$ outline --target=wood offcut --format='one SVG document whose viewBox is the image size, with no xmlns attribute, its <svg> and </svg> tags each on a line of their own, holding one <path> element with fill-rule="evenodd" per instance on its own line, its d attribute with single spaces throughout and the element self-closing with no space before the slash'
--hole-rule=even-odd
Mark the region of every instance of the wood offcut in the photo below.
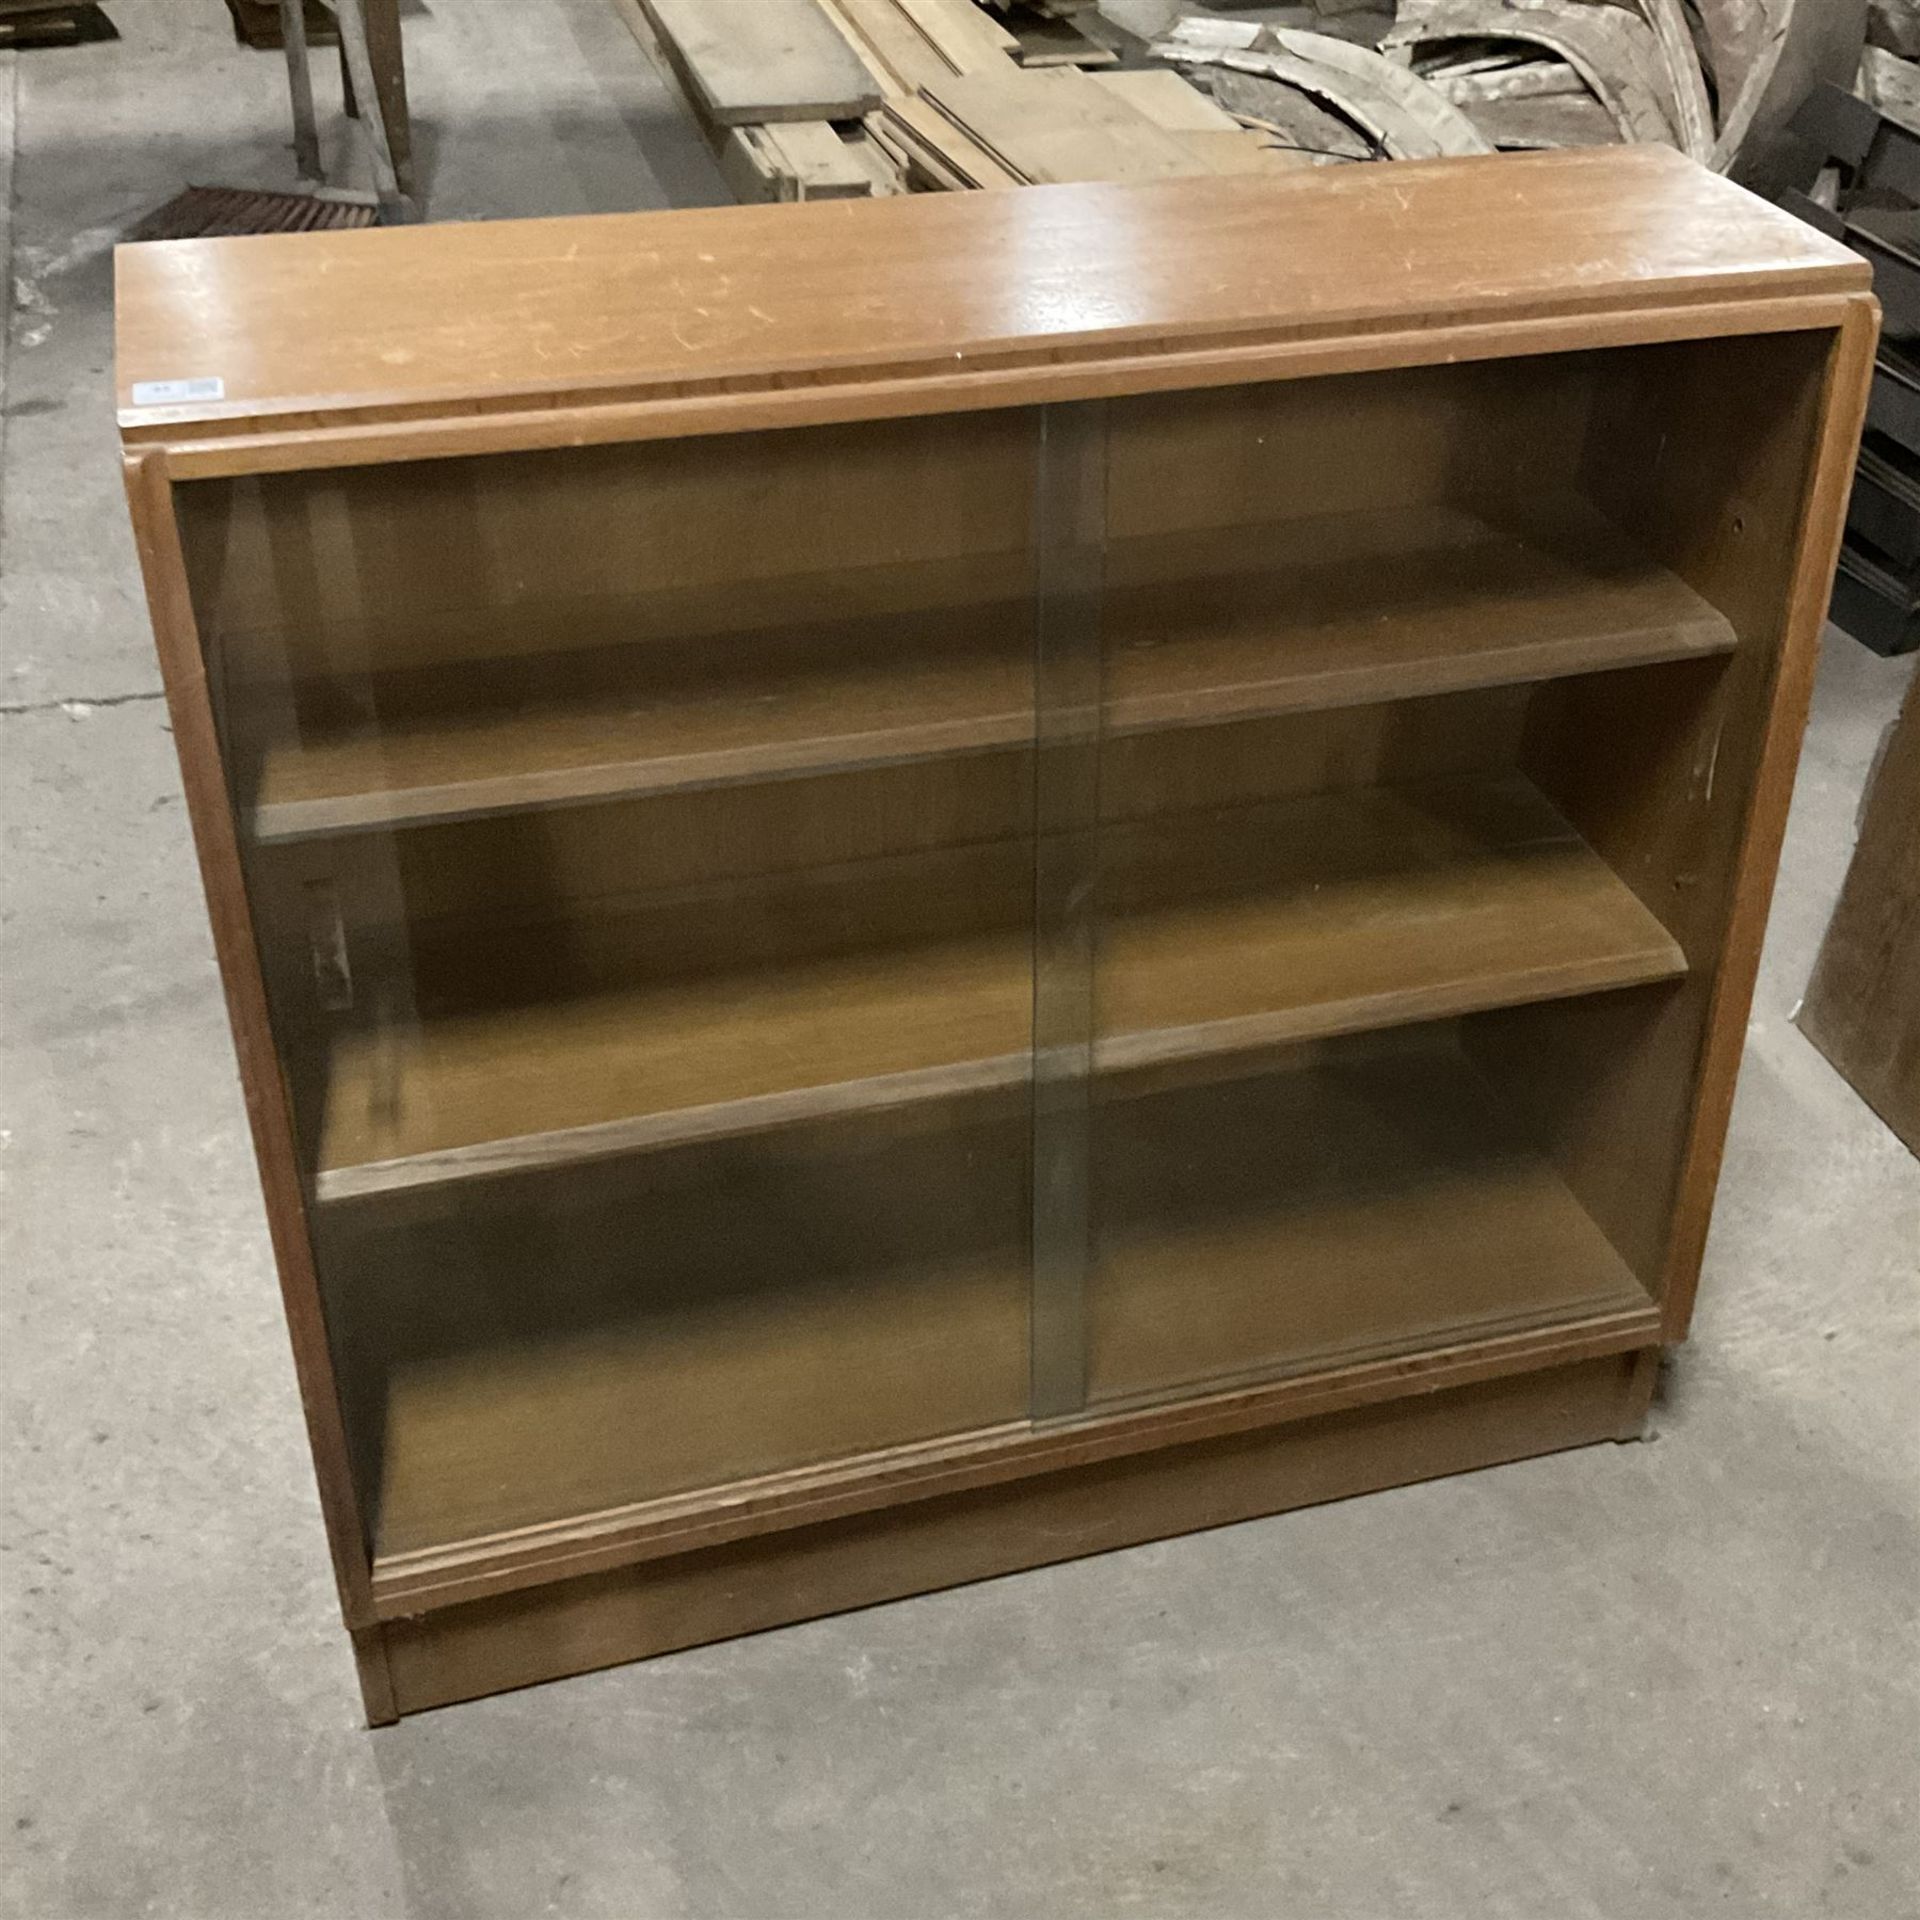
<svg viewBox="0 0 1920 1920">
<path fill-rule="evenodd" d="M 1862 811 L 1858 843 L 1796 1023 L 1912 1152 L 1920 1157 L 1920 674 L 1915 675 L 1873 775 Z"/>
<path fill-rule="evenodd" d="M 813 0 L 643 0 L 647 13 L 674 49 L 707 117 L 720 126 L 856 118 L 879 104 L 879 92 L 870 73 Z"/>
</svg>

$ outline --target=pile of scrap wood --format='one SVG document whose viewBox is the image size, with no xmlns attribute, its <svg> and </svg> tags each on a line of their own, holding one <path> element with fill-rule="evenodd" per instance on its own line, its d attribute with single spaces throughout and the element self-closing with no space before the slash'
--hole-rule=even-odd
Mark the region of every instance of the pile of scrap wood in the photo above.
<svg viewBox="0 0 1920 1920">
<path fill-rule="evenodd" d="M 1872 0 L 1868 40 L 1849 86 L 1821 83 L 1803 101 L 1788 129 L 1814 156 L 1804 189 L 1781 196 L 1803 216 L 1839 236 L 1846 230 L 1846 214 L 1857 209 L 1896 209 L 1920 202 L 1920 0 Z"/>
<path fill-rule="evenodd" d="M 1138 60 L 1125 72 L 1092 0 L 825 0 L 641 0 L 666 56 L 710 135 L 730 185 L 740 199 L 813 199 L 916 190 L 1009 187 L 1040 182 L 1162 178 L 1183 174 L 1255 171 L 1304 163 L 1272 136 L 1244 124 L 1170 69 Z"/>
<path fill-rule="evenodd" d="M 1279 18 L 1305 9 L 1263 9 L 1257 18 L 1204 11 L 1179 18 L 1153 44 L 1152 52 L 1207 86 L 1224 106 L 1336 161 L 1635 142 L 1666 143 L 1724 171 L 1737 171 L 1750 145 L 1777 131 L 1817 78 L 1850 71 L 1864 36 L 1866 0 L 1400 0 L 1375 36 L 1333 35 L 1324 19 L 1304 30 Z"/>
<path fill-rule="evenodd" d="M 1920 136 L 1920 0 L 1873 0 L 1869 16 L 1868 45 L 1864 48 L 1855 85 L 1856 95 L 1901 131 Z"/>
<path fill-rule="evenodd" d="M 645 15 L 662 54 L 707 132 L 731 188 L 742 201 L 861 197 L 900 190 L 898 174 L 861 128 L 861 119 L 881 101 L 874 74 L 815 0 L 643 0 Z"/>
<path fill-rule="evenodd" d="M 1869 17 L 1902 17 L 1909 0 L 1306 0 L 1276 7 L 1182 6 L 1179 0 L 640 0 L 741 198 L 794 199 L 1066 181 L 1113 180 L 1621 142 L 1661 142 L 1774 189 L 1799 165 L 1788 130 L 1801 101 L 1820 81 L 1851 81 Z"/>
<path fill-rule="evenodd" d="M 1808 96 L 1788 130 L 1819 158 L 1819 172 L 1807 192 L 1784 194 L 1782 202 L 1853 247 L 1870 262 L 1884 315 L 1878 358 L 1831 607 L 1834 621 L 1878 652 L 1898 653 L 1920 648 L 1920 57 L 1920 0 L 1875 0 L 1866 46 L 1853 88 L 1821 84 Z"/>
<path fill-rule="evenodd" d="M 1158 179 L 1194 174 L 1255 172 L 1304 164 L 1304 160 L 1242 127 L 1230 114 L 1168 69 L 1088 71 L 1067 67 L 1007 73 L 977 70 L 921 86 L 917 112 L 903 102 L 888 103 L 879 137 L 894 143 L 911 178 L 923 172 L 932 184 L 998 185 Z"/>
<path fill-rule="evenodd" d="M 118 38 L 117 30 L 99 6 L 80 0 L 0 0 L 0 50 L 46 46 L 67 46 L 86 41 Z"/>
</svg>

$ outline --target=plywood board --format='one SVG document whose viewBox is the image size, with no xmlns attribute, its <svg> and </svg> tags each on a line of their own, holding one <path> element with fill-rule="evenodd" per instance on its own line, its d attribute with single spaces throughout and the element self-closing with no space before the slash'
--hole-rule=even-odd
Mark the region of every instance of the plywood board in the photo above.
<svg viewBox="0 0 1920 1920">
<path fill-rule="evenodd" d="M 1920 1156 L 1920 675 L 1916 673 L 1869 790 L 1859 840 L 1798 1021 L 1804 1032 L 1913 1153 Z"/>
<path fill-rule="evenodd" d="M 878 105 L 881 95 L 874 76 L 813 0 L 643 0 L 656 28 L 673 45 L 709 119 L 720 125 L 855 118 Z"/>
<path fill-rule="evenodd" d="M 1126 101 L 1074 68 L 965 75 L 924 90 L 939 108 L 1014 169 L 1036 184 L 1161 179 L 1219 170 Z"/>
<path fill-rule="evenodd" d="M 1240 132 L 1238 121 L 1169 68 L 1091 74 L 1092 83 L 1167 130 L 1207 132 Z"/>
<path fill-rule="evenodd" d="M 903 96 L 889 99 L 872 122 L 882 139 L 896 144 L 909 162 L 918 166 L 938 187 L 996 189 L 1026 184 L 1020 176 L 927 101 Z"/>
</svg>

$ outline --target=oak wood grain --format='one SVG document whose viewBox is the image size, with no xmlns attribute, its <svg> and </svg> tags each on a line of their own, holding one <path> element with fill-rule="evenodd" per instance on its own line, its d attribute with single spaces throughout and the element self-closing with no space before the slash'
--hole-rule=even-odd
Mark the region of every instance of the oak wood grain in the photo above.
<svg viewBox="0 0 1920 1920">
<path fill-rule="evenodd" d="M 1869 269 L 1836 242 L 1662 148 L 1396 165 L 1387 191 L 1364 169 L 779 206 L 144 245 L 117 254 L 117 367 L 123 434 L 162 445 L 241 436 L 268 423 L 316 441 L 413 422 L 417 450 L 436 451 L 430 427 L 499 408 L 548 410 L 547 444 L 579 435 L 553 408 L 783 388 L 793 373 L 976 382 L 1008 351 L 1041 350 L 1055 365 L 1071 350 L 1337 338 L 1417 317 L 1428 332 L 1556 316 L 1590 325 L 1597 315 L 1863 290 Z M 223 397 L 186 406 L 135 407 L 136 382 L 217 377 Z M 397 457 L 406 437 L 363 446 L 363 457 Z M 291 457 L 318 465 L 322 452 L 309 443 Z"/>
</svg>

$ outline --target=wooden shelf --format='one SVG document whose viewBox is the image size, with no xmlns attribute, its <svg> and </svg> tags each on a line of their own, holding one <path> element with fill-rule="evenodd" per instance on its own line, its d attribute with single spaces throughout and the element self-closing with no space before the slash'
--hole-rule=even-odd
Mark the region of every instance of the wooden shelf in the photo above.
<svg viewBox="0 0 1920 1920">
<path fill-rule="evenodd" d="M 516 654 L 527 635 L 473 634 L 471 663 L 366 677 L 360 709 L 316 686 L 302 694 L 301 742 L 271 746 L 260 763 L 252 822 L 256 839 L 274 841 L 1023 745 L 1033 737 L 1032 614 L 1017 595 L 1028 560 L 1003 556 L 823 577 L 807 601 L 848 610 L 804 627 L 709 633 L 715 615 L 690 604 L 680 612 L 695 637 L 621 643 L 622 622 L 656 633 L 671 612 L 606 605 L 516 617 L 549 628 L 602 635 L 600 644 Z M 1565 498 L 1531 514 L 1525 533 L 1437 505 L 1117 541 L 1110 551 L 1108 729 L 1120 733 L 1459 690 L 1725 652 L 1735 641 L 1727 620 L 1582 502 Z M 954 596 L 945 606 L 912 605 L 933 592 Z"/>
<path fill-rule="evenodd" d="M 592 942 L 580 927 L 523 929 L 510 952 L 456 941 L 463 963 L 499 1000 L 428 1005 L 418 1027 L 344 1037 L 333 1050 L 321 1134 L 316 1196 L 329 1202 L 1018 1086 L 1029 1076 L 1031 935 L 1014 912 L 1026 849 L 1007 844 L 823 880 L 788 879 L 776 908 L 744 890 L 660 903 L 611 940 L 566 993 L 567 969 Z M 1521 775 L 1364 790 L 1111 829 L 1101 903 L 1095 1066 L 1109 1072 L 1231 1056 L 1317 1035 L 1358 1031 L 1675 977 L 1685 960 L 1660 924 Z M 824 939 L 808 957 L 784 963 L 750 945 L 755 928 L 859 925 L 858 900 L 875 889 L 910 906 L 915 892 L 999 916 L 986 928 L 853 948 Z M 674 944 L 688 923 L 724 951 L 739 924 L 741 961 L 721 975 L 685 967 Z"/>
<path fill-rule="evenodd" d="M 1436 504 L 1115 543 L 1108 562 L 1114 625 L 1107 685 L 1109 730 L 1119 732 L 1423 696 L 1729 652 L 1736 638 L 1726 618 L 1583 500 L 1563 495 L 1495 523 L 1463 509 Z"/>
<path fill-rule="evenodd" d="M 1416 1348 L 1648 1306 L 1648 1294 L 1548 1162 L 1524 1140 L 1492 1090 L 1439 1029 L 1379 1042 L 1334 1042 L 1289 1071 L 1107 1103 L 1100 1108 L 1095 1217 L 1102 1222 L 1087 1295 L 1089 1396 L 1096 1401 L 1120 1400 L 1306 1364 L 1353 1364 Z"/>
<path fill-rule="evenodd" d="M 1017 1118 L 839 1155 L 815 1147 L 741 1163 L 703 1148 L 605 1175 L 597 1202 L 523 1217 L 451 1211 L 430 1232 L 371 1229 L 354 1245 L 359 1334 L 379 1382 L 378 1433 L 368 1439 L 382 1558 L 1026 1417 L 1025 1131 Z M 1647 1296 L 1551 1168 L 1518 1137 L 1487 1087 L 1443 1038 L 1423 1034 L 1388 1047 L 1346 1041 L 1255 1080 L 1113 1103 L 1101 1113 L 1100 1212 L 1107 1223 L 1088 1287 L 1091 1387 L 1100 1403 L 1192 1384 L 1305 1372 L 1650 1307 Z"/>
<path fill-rule="evenodd" d="M 308 681 L 297 692 L 299 742 L 274 735 L 259 764 L 251 826 L 256 840 L 275 841 L 876 765 L 1021 742 L 1033 734 L 1032 616 L 1019 597 L 1030 585 L 1031 561 L 1019 554 L 991 554 L 955 561 L 876 567 L 620 601 L 489 609 L 434 640 L 457 664 L 345 676 L 337 686 Z M 339 647 L 350 658 L 380 657 L 378 633 L 356 629 Z"/>
<path fill-rule="evenodd" d="M 355 1278 L 350 1400 L 361 1410 L 356 1445 L 385 1554 L 1024 1418 L 1029 1404 L 1026 1143 L 1017 1122 L 961 1124 L 875 1143 L 815 1133 L 696 1148 L 551 1176 L 529 1193 L 446 1205 L 426 1224 L 379 1211 L 328 1216 L 327 1247 Z"/>
</svg>

